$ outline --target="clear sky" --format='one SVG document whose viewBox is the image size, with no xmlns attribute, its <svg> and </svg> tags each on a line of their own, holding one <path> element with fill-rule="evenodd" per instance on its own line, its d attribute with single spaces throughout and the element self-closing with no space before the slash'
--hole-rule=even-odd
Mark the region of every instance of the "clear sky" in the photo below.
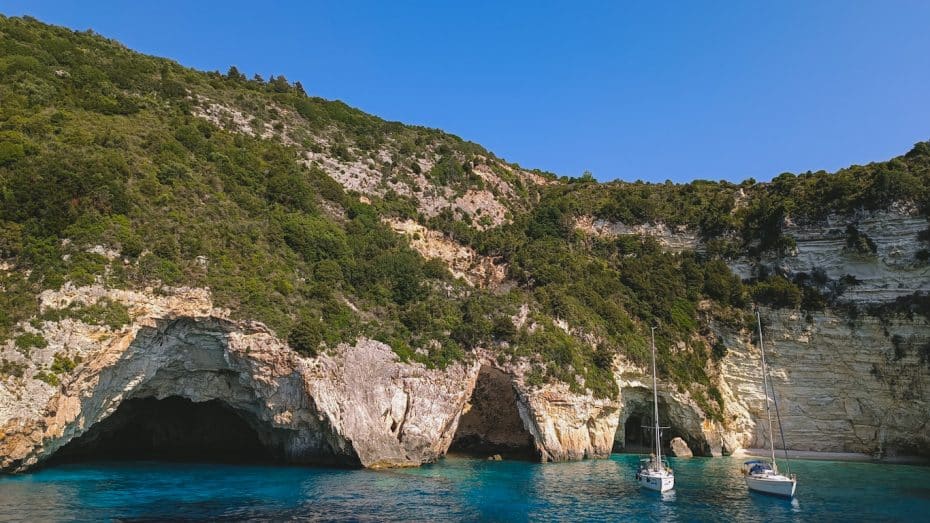
<svg viewBox="0 0 930 523">
<path fill-rule="evenodd" d="M 86 1 L 0 0 L 0 12 L 9 15 L 29 14 L 46 22 L 96 31 L 143 52 L 173 58 L 193 68 L 225 71 L 232 64 L 248 74 L 280 74 L 301 82 L 311 94 L 340 100 L 387 119 L 438 127 L 481 144 L 510 161 L 575 177 L 587 169 L 603 180 L 767 179 L 785 171 L 834 170 L 845 165 L 881 160 L 906 152 L 914 142 L 930 139 L 930 1 L 790 1 L 574 2 L 332 1 L 328 2 Z"/>
</svg>

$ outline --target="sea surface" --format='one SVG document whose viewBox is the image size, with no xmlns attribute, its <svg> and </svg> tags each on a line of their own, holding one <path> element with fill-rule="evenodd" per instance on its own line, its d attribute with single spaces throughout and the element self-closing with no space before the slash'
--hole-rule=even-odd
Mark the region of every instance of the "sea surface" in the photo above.
<svg viewBox="0 0 930 523">
<path fill-rule="evenodd" d="M 549 464 L 450 457 L 422 468 L 382 471 L 352 470 L 333 468 L 146 462 L 112 462 L 63 465 L 28 474 L 0 477 L 0 521 L 219 519 L 287 520 L 292 519 L 371 521 L 399 520 L 532 521 L 602 520 L 621 521 L 839 521 L 888 520 L 930 521 L 930 467 L 818 461 L 792 461 L 791 469 L 799 478 L 797 499 L 790 501 L 747 492 L 739 470 L 740 458 L 670 459 L 676 473 L 676 489 L 666 495 L 641 490 L 633 479 L 638 455 L 620 455 L 604 460 Z"/>
</svg>

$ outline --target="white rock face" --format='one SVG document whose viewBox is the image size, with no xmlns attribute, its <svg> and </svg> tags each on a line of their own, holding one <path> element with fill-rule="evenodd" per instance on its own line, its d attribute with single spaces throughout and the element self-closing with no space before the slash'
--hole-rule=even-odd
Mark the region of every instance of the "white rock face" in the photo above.
<svg viewBox="0 0 930 523">
<path fill-rule="evenodd" d="M 813 323 L 808 323 L 802 314 L 789 311 L 766 311 L 764 315 L 767 360 L 773 380 L 788 448 L 800 450 L 867 453 L 885 455 L 927 453 L 930 443 L 930 360 L 921 361 L 920 347 L 930 347 L 930 326 L 924 318 L 892 318 L 884 324 L 875 317 L 859 317 L 854 323 L 831 312 L 813 315 Z M 755 427 L 741 443 L 744 447 L 767 448 L 769 442 L 765 424 L 765 409 L 759 351 L 745 332 L 739 335 L 723 334 L 729 351 L 722 363 L 723 376 L 736 395 L 736 401 L 747 409 L 756 421 Z M 894 336 L 899 346 L 896 354 Z"/>
<path fill-rule="evenodd" d="M 527 386 L 525 378 L 529 366 L 524 363 L 500 364 L 492 353 L 479 350 L 476 355 L 484 367 L 495 369 L 494 375 L 505 376 L 510 379 L 514 394 L 514 402 L 525 431 L 531 435 L 536 457 L 542 461 L 564 461 L 608 457 L 611 451 L 618 421 L 619 401 L 613 398 L 597 398 L 590 394 L 574 392 L 564 383 L 548 383 L 539 387 Z"/>
<path fill-rule="evenodd" d="M 611 237 L 625 235 L 636 235 L 653 238 L 666 250 L 673 252 L 680 252 L 688 250 L 704 250 L 696 232 L 684 226 L 672 227 L 663 223 L 652 223 L 629 225 L 619 222 L 610 222 L 606 220 L 596 219 L 590 216 L 578 218 L 575 227 L 579 230 L 595 236 Z"/>
<path fill-rule="evenodd" d="M 541 461 L 563 461 L 605 457 L 610 454 L 618 421 L 618 402 L 612 399 L 599 399 L 592 396 L 572 393 L 565 384 L 554 384 L 539 389 L 527 390 L 518 384 L 520 414 L 534 438 Z"/>
<path fill-rule="evenodd" d="M 228 320 L 224 311 L 212 308 L 208 291 L 182 288 L 166 295 L 105 289 L 96 285 L 44 293 L 42 299 L 43 308 L 62 308 L 74 303 L 89 305 L 104 299 L 125 305 L 132 313 L 132 323 L 116 331 L 68 319 L 41 325 L 49 347 L 32 355 L 24 377 L 0 381 L 0 470 L 19 471 L 35 466 L 115 412 L 124 401 L 132 399 L 182 397 L 197 403 L 219 400 L 246 421 L 264 447 L 283 460 L 294 463 L 333 462 L 371 467 L 414 466 L 443 457 L 455 437 L 461 415 L 466 410 L 482 364 L 513 386 L 513 406 L 538 457 L 545 462 L 608 456 L 618 420 L 618 401 L 571 392 L 562 384 L 534 388 L 525 386 L 522 364 L 502 366 L 482 352 L 470 363 L 449 365 L 444 371 L 401 361 L 388 345 L 364 338 L 353 345 L 342 345 L 315 358 L 301 358 L 261 324 Z M 38 368 L 47 366 L 55 351 L 66 350 L 83 360 L 71 373 L 60 374 L 61 385 L 54 388 L 34 378 Z M 2 354 L 16 352 L 8 345 Z"/>
<path fill-rule="evenodd" d="M 830 216 L 824 223 L 799 225 L 787 224 L 784 233 L 796 239 L 797 251 L 793 256 L 764 258 L 761 263 L 769 267 L 775 267 L 791 274 L 803 272 L 810 273 L 817 269 L 823 270 L 830 279 L 839 280 L 849 274 L 861 283 L 847 287 L 840 299 L 860 303 L 873 303 L 886 302 L 921 291 L 930 291 L 930 264 L 917 262 L 916 253 L 927 246 L 917 241 L 917 234 L 929 226 L 927 219 L 901 210 L 891 210 L 847 216 Z M 876 244 L 876 255 L 863 255 L 846 248 L 846 227 L 853 224 L 859 232 L 869 237 Z M 731 268 L 743 278 L 752 277 L 755 263 L 743 259 L 731 264 Z"/>
<path fill-rule="evenodd" d="M 417 465 L 440 457 L 447 449 L 477 374 L 477 366 L 453 365 L 442 371 L 400 362 L 388 346 L 365 339 L 352 346 L 343 346 L 314 360 L 301 358 L 259 323 L 234 322 L 214 314 L 207 294 L 186 292 L 186 298 L 200 296 L 203 300 L 159 297 L 88 287 L 46 296 L 57 305 L 67 305 L 70 301 L 93 302 L 104 297 L 129 305 L 138 315 L 130 326 L 114 333 L 67 319 L 44 330 L 51 348 L 77 342 L 85 359 L 56 389 L 30 378 L 3 382 L 0 410 L 0 470 L 20 471 L 35 465 L 115 411 L 125 399 L 180 397 L 197 402 L 221 400 L 254 428 L 261 443 L 287 462 L 331 461 L 372 467 Z"/>
<path fill-rule="evenodd" d="M 673 456 L 678 457 L 684 457 L 689 458 L 694 456 L 691 450 L 683 439 L 679 437 L 676 437 L 671 440 L 670 445 L 671 451 Z"/>
<path fill-rule="evenodd" d="M 751 424 L 748 413 L 727 410 L 727 425 L 708 419 L 705 413 L 689 395 L 678 392 L 674 386 L 659 380 L 659 416 L 661 425 L 670 427 L 663 435 L 680 437 L 700 455 L 715 456 L 730 454 L 740 447 L 747 424 Z M 628 429 L 637 435 L 642 434 L 642 425 L 653 423 L 653 396 L 651 375 L 647 376 L 645 369 L 622 361 L 615 372 L 620 390 L 621 407 L 619 413 L 619 423 L 616 430 L 613 443 L 616 448 L 626 448 L 627 423 L 633 423 Z M 733 403 L 724 391 L 727 405 Z"/>
<path fill-rule="evenodd" d="M 881 319 L 861 312 L 853 323 L 836 311 L 812 314 L 813 322 L 808 324 L 804 314 L 790 311 L 764 311 L 764 323 L 771 324 L 770 365 L 780 403 L 788 447 L 798 450 L 856 452 L 875 454 L 930 454 L 930 388 L 930 326 L 922 316 Z M 796 240 L 797 250 L 786 257 L 768 256 L 759 261 L 740 259 L 729 262 L 731 269 L 742 278 L 754 277 L 759 265 L 791 275 L 819 271 L 834 282 L 850 276 L 859 283 L 846 286 L 838 301 L 863 306 L 886 304 L 918 292 L 930 292 L 930 264 L 917 260 L 917 252 L 928 246 L 916 240 L 919 232 L 928 228 L 928 220 L 905 206 L 897 205 L 888 210 L 833 217 L 816 224 L 786 223 L 784 232 Z M 701 434 L 720 436 L 722 450 L 744 447 L 766 447 L 764 400 L 758 350 L 750 342 L 750 332 L 737 333 L 715 328 L 730 352 L 722 364 L 716 385 L 724 399 L 724 424 L 718 426 L 704 421 L 700 409 L 681 409 L 688 402 L 669 393 L 660 397 L 660 405 L 665 405 L 673 425 L 687 427 L 685 441 L 701 454 L 703 444 L 689 439 Z M 579 220 L 575 227 L 595 235 L 636 234 L 653 237 L 669 251 L 702 250 L 697 237 L 689 232 L 651 224 L 632 226 L 587 219 Z M 634 372 L 619 371 L 623 406 L 616 444 L 622 446 L 625 419 L 649 400 L 650 382 Z M 862 254 L 846 247 L 847 228 L 850 224 L 874 243 L 876 253 Z"/>
<path fill-rule="evenodd" d="M 362 465 L 373 468 L 400 466 L 414 466 L 433 461 L 444 455 L 451 443 L 462 411 L 473 390 L 478 373 L 478 365 L 452 365 L 443 371 L 426 369 L 422 364 L 402 364 L 389 346 L 373 340 L 360 340 L 355 346 L 342 346 L 334 355 L 324 355 L 310 365 L 305 377 L 307 392 L 314 400 L 317 409 L 336 429 L 339 435 L 352 443 L 353 450 Z"/>
</svg>

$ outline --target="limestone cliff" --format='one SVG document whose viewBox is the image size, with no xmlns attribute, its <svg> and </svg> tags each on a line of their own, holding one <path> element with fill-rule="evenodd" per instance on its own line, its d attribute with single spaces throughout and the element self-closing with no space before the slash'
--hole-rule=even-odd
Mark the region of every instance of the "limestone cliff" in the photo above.
<svg viewBox="0 0 930 523">
<path fill-rule="evenodd" d="M 401 361 L 388 345 L 363 338 L 353 345 L 341 345 L 313 359 L 299 356 L 260 323 L 228 320 L 227 311 L 213 308 L 208 291 L 201 289 L 166 289 L 135 292 L 106 289 L 98 285 L 43 293 L 41 306 L 47 311 L 108 301 L 125 305 L 131 313 L 131 323 L 119 329 L 89 325 L 72 317 L 36 326 L 44 333 L 48 345 L 25 358 L 9 342 L 2 350 L 3 359 L 20 359 L 27 368 L 22 377 L 0 381 L 0 470 L 21 471 L 43 463 L 69 444 L 89 446 L 101 436 L 92 431 L 131 400 L 181 398 L 200 404 L 216 401 L 231 410 L 253 430 L 270 458 L 291 463 L 336 463 L 372 467 L 413 466 L 438 459 L 452 446 L 461 416 L 469 410 L 492 412 L 511 409 L 512 427 L 465 415 L 470 424 L 458 437 L 473 435 L 480 440 L 511 437 L 509 431 L 521 432 L 529 455 L 544 462 L 608 456 L 618 419 L 616 402 L 573 393 L 562 386 L 526 387 L 522 365 L 500 365 L 486 354 L 441 370 Z M 55 357 L 65 353 L 79 362 L 72 371 L 62 372 L 57 387 L 38 379 Z M 486 393 L 472 395 L 477 381 Z M 501 403 L 500 391 L 512 400 Z"/>
<path fill-rule="evenodd" d="M 736 260 L 731 264 L 735 272 L 746 278 L 761 265 L 788 275 L 820 273 L 822 291 L 832 295 L 841 308 L 809 313 L 766 309 L 763 314 L 775 388 L 781 404 L 783 426 L 789 447 L 800 450 L 860 452 L 875 455 L 930 454 L 930 359 L 926 353 L 930 344 L 930 323 L 926 316 L 888 307 L 893 301 L 930 290 L 930 264 L 919 260 L 918 232 L 927 227 L 927 220 L 904 205 L 895 205 L 890 210 L 829 217 L 820 222 L 799 224 L 786 223 L 783 232 L 795 239 L 796 249 L 784 256 L 767 256 L 759 260 Z M 735 393 L 738 402 L 758 421 L 764 416 L 758 350 L 750 342 L 751 332 L 734 333 L 719 329 L 729 351 L 722 365 L 723 376 Z M 758 425 L 753 434 L 742 442 L 744 446 L 760 447 L 767 444 Z M 848 241 L 851 233 L 868 239 L 868 249 L 851 248 Z"/>
<path fill-rule="evenodd" d="M 758 258 L 736 258 L 728 262 L 733 272 L 747 279 L 764 269 L 789 276 L 816 275 L 820 291 L 831 296 L 837 306 L 820 312 L 762 309 L 771 368 L 788 446 L 800 450 L 867 453 L 875 456 L 930 455 L 930 320 L 920 313 L 890 306 L 896 301 L 930 290 L 930 265 L 918 256 L 925 245 L 918 240 L 918 233 L 927 228 L 927 219 L 906 205 L 898 204 L 887 210 L 830 216 L 818 222 L 795 223 L 787 219 L 782 230 L 797 246 L 782 256 L 770 253 Z M 759 355 L 754 330 L 736 330 L 715 319 L 712 335 L 726 346 L 727 356 L 720 362 L 715 384 L 724 399 L 724 421 L 708 421 L 699 407 L 668 385 L 660 386 L 660 419 L 699 453 L 715 455 L 742 447 L 765 447 L 769 443 L 762 423 L 765 415 Z M 617 372 L 622 404 L 616 447 L 639 444 L 639 425 L 652 414 L 648 412 L 650 385 L 643 369 L 622 365 Z M 636 235 L 652 237 L 668 251 L 704 250 L 694 231 L 657 224 L 631 226 L 583 217 L 574 224 L 578 230 L 596 236 Z M 850 232 L 868 239 L 868 249 L 856 249 L 849 246 Z"/>
<path fill-rule="evenodd" d="M 137 398 L 164 398 L 176 396 L 198 402 L 220 400 L 246 421 L 276 458 L 290 462 L 337 462 L 375 467 L 416 465 L 442 456 L 451 441 L 460 412 L 476 378 L 477 367 L 457 364 L 441 371 L 400 362 L 388 346 L 367 339 L 352 346 L 344 345 L 314 360 L 300 357 L 259 323 L 228 321 L 223 311 L 212 308 L 206 291 L 181 289 L 166 297 L 92 287 L 45 294 L 45 303 L 63 307 L 71 301 L 121 300 L 130 305 L 135 317 L 130 325 L 115 332 L 89 326 L 70 319 L 43 325 L 49 352 L 65 350 L 82 354 L 82 362 L 55 387 L 36 380 L 33 366 L 24 378 L 5 380 L 0 388 L 0 454 L 4 470 L 21 470 L 42 462 L 63 446 L 115 412 L 125 400 Z M 34 354 L 30 365 L 42 365 L 42 357 Z M 14 351 L 9 345 L 3 355 L 13 357 Z"/>
<path fill-rule="evenodd" d="M 659 380 L 659 420 L 661 425 L 670 428 L 663 432 L 663 445 L 667 445 L 673 438 L 682 438 L 695 453 L 706 456 L 720 456 L 731 453 L 743 446 L 742 441 L 749 427 L 753 425 L 748 413 L 738 405 L 724 382 L 722 382 L 726 403 L 726 422 L 712 420 L 688 393 L 682 392 L 664 380 Z M 613 443 L 615 448 L 627 450 L 641 450 L 651 444 L 650 436 L 644 436 L 645 428 L 653 425 L 652 376 L 643 368 L 621 361 L 616 370 L 617 381 L 620 391 L 621 406 L 618 425 Z"/>
<path fill-rule="evenodd" d="M 930 264 L 919 260 L 916 253 L 926 246 L 918 241 L 918 233 L 928 227 L 927 219 L 902 204 L 885 211 L 865 212 L 844 216 L 833 215 L 820 222 L 797 224 L 789 222 L 785 224 L 784 233 L 795 240 L 796 247 L 789 255 L 779 256 L 769 254 L 758 260 L 739 259 L 730 262 L 734 272 L 745 278 L 751 277 L 760 265 L 789 274 L 822 272 L 828 281 L 824 284 L 835 286 L 845 278 L 848 283 L 842 285 L 840 300 L 862 304 L 886 302 L 921 291 L 930 291 Z M 851 226 L 857 235 L 869 239 L 872 249 L 859 250 L 849 247 L 847 242 Z"/>
<path fill-rule="evenodd" d="M 770 311 L 765 312 L 767 337 L 766 352 L 780 408 L 782 425 L 789 448 L 801 450 L 867 453 L 873 455 L 926 454 L 930 448 L 930 365 L 917 349 L 930 343 L 930 328 L 925 318 L 896 318 L 883 322 L 874 316 L 864 316 L 852 321 L 831 311 L 812 314 L 809 319 L 794 311 Z M 737 335 L 725 334 L 729 351 L 722 365 L 725 378 L 738 400 L 758 422 L 765 416 L 759 352 L 748 331 Z M 759 448 L 769 446 L 763 424 L 757 423 L 753 431 L 741 441 L 743 446 Z"/>
</svg>

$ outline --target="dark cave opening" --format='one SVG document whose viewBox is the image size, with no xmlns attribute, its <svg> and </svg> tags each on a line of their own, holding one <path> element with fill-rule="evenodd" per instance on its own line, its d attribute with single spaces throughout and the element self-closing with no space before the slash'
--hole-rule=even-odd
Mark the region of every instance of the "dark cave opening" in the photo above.
<svg viewBox="0 0 930 523">
<path fill-rule="evenodd" d="M 482 457 L 487 457 L 498 454 L 507 459 L 539 460 L 539 456 L 533 436 L 525 427 L 518 410 L 518 398 L 510 376 L 499 370 L 488 366 L 483 366 L 480 370 L 473 394 L 470 400 L 471 408 L 461 416 L 457 430 L 450 448 L 450 452 Z"/>
<path fill-rule="evenodd" d="M 122 402 L 113 414 L 94 425 L 85 433 L 69 442 L 52 456 L 48 464 L 101 460 L 151 460 L 217 462 L 276 462 L 279 457 L 273 449 L 262 443 L 258 433 L 239 413 L 220 400 L 196 402 L 177 396 L 171 396 L 164 399 L 148 398 L 130 399 Z"/>
<path fill-rule="evenodd" d="M 641 415 L 632 415 L 623 423 L 624 439 L 624 444 L 622 449 L 629 452 L 635 449 L 645 448 L 645 436 L 643 427 L 643 420 Z"/>
<path fill-rule="evenodd" d="M 654 422 L 653 405 L 651 401 L 634 406 L 625 420 L 621 419 L 613 445 L 613 452 L 622 453 L 650 453 L 654 443 Z M 669 452 L 671 439 L 682 436 L 696 455 L 698 451 L 690 438 L 671 422 L 667 406 L 661 397 L 659 403 L 659 422 L 662 427 L 668 427 L 661 430 L 661 441 L 663 452 Z"/>
</svg>

